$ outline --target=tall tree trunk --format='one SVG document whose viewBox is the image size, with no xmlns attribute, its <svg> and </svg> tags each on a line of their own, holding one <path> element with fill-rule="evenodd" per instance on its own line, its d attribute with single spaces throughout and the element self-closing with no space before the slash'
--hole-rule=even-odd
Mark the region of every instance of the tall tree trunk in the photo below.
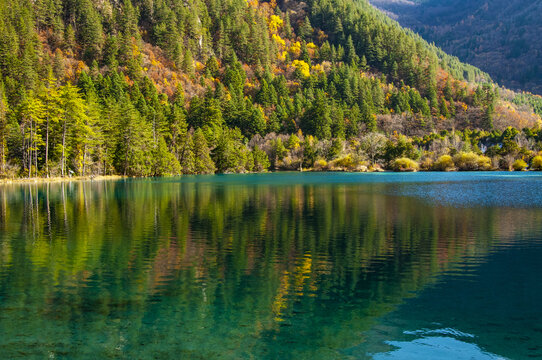
<svg viewBox="0 0 542 360">
<path fill-rule="evenodd" d="M 87 150 L 87 146 L 86 144 L 84 145 L 83 156 L 82 172 L 82 176 L 85 176 L 85 170 L 86 160 Z"/>
<path fill-rule="evenodd" d="M 128 175 L 127 174 L 128 162 L 128 150 L 130 149 L 131 137 L 131 128 L 129 131 L 128 137 L 126 140 L 126 150 L 125 157 L 124 172 L 124 176 Z"/>
<path fill-rule="evenodd" d="M 46 173 L 46 177 L 49 178 L 48 156 L 49 142 L 49 116 L 47 116 L 46 129 L 46 137 L 45 156 L 45 161 Z"/>
<path fill-rule="evenodd" d="M 22 131 L 22 161 L 23 167 L 26 166 L 26 160 L 27 152 L 25 134 L 25 129 L 23 126 Z"/>
<path fill-rule="evenodd" d="M 65 175 L 65 147 L 66 129 L 66 121 L 64 121 L 63 127 L 62 146 L 62 152 L 61 171 L 62 177 L 66 176 Z"/>
<path fill-rule="evenodd" d="M 35 161 L 35 174 L 37 178 L 38 175 L 38 153 L 37 144 L 36 147 L 34 151 Z"/>
<path fill-rule="evenodd" d="M 34 173 L 37 178 L 38 175 L 38 164 L 37 159 L 38 161 L 38 154 L 37 143 L 35 139 L 33 139 L 34 143 L 33 150 L 34 148 L 34 160 L 35 168 Z M 36 138 L 38 129 L 37 128 L 37 123 L 34 129 L 34 138 L 35 136 Z"/>
<path fill-rule="evenodd" d="M 28 168 L 28 176 L 30 179 L 31 175 L 32 159 L 32 147 L 33 129 L 33 124 L 31 119 L 30 128 L 29 149 Z"/>
<path fill-rule="evenodd" d="M 1 174 L 5 174 L 5 167 L 6 159 L 5 152 L 6 144 L 5 137 L 4 133 L 2 133 L 2 137 L 0 140 L 0 144 L 1 148 L 0 153 L 0 158 L 1 166 L 0 164 Z"/>
<path fill-rule="evenodd" d="M 106 147 L 104 159 L 104 164 L 103 175 L 106 176 L 107 174 L 107 149 Z"/>
<path fill-rule="evenodd" d="M 155 146 L 156 148 L 156 114 L 154 114 L 153 117 L 153 138 Z"/>
<path fill-rule="evenodd" d="M 0 128 L 0 173 L 5 175 L 6 156 L 6 152 L 5 150 L 7 145 L 6 142 L 6 126 L 4 122 L 2 122 L 2 124 Z"/>
</svg>

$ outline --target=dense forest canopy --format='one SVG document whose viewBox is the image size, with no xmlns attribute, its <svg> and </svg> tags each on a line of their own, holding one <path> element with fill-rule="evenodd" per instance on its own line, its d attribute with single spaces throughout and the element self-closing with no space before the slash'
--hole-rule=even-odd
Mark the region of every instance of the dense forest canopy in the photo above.
<svg viewBox="0 0 542 360">
<path fill-rule="evenodd" d="M 0 0 L 0 172 L 3 177 L 114 174 L 142 176 L 156 175 L 262 171 L 269 169 L 329 168 L 360 169 L 366 166 L 404 167 L 404 161 L 420 161 L 423 168 L 438 168 L 450 156 L 454 166 L 462 169 L 465 161 L 476 168 L 511 167 L 516 160 L 538 165 L 541 135 L 534 97 L 497 88 L 487 74 L 448 55 L 386 17 L 364 1 L 340 0 L 281 1 L 233 0 L 101 0 Z"/>
</svg>

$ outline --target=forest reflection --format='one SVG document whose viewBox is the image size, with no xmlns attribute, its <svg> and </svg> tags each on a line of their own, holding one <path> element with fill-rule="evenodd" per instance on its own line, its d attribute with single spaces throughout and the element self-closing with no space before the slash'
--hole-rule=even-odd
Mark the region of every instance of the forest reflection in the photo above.
<svg viewBox="0 0 542 360">
<path fill-rule="evenodd" d="M 146 180 L 12 185 L 0 187 L 0 344 L 7 355 L 41 356 L 49 353 L 74 356 L 166 358 L 174 354 L 196 358 L 328 358 L 365 340 L 363 333 L 379 318 L 435 280 L 440 273 L 453 270 L 458 260 L 472 255 L 479 258 L 498 242 L 513 241 L 515 235 L 533 229 L 542 218 L 542 211 L 530 209 L 486 208 L 455 208 L 425 203 L 414 197 L 389 195 L 394 184 L 256 184 L 159 180 Z"/>
</svg>

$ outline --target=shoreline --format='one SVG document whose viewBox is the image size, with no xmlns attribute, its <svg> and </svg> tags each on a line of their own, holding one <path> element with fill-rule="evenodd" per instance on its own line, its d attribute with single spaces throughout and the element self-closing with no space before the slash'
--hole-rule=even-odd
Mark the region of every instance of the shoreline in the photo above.
<svg viewBox="0 0 542 360">
<path fill-rule="evenodd" d="M 85 176 L 63 177 L 56 177 L 44 178 L 40 177 L 24 178 L 0 179 L 0 185 L 29 184 L 62 183 L 92 181 L 100 181 L 117 180 L 131 178 L 135 179 L 147 177 L 134 177 L 119 175 L 102 175 L 98 176 Z M 413 171 L 409 170 L 397 171 L 390 170 L 368 171 L 355 171 L 335 169 L 333 170 L 324 170 L 304 169 L 303 171 L 295 170 L 279 170 L 264 172 L 259 172 L 259 174 L 271 173 L 292 172 L 325 173 L 323 172 L 338 173 L 364 173 L 368 174 L 373 173 L 413 173 L 417 172 L 422 173 L 448 173 L 453 172 L 457 173 L 464 172 L 503 172 L 516 173 L 538 172 L 534 170 L 515 171 L 497 170 L 472 170 L 474 171 L 456 170 L 437 171 L 429 170 L 419 170 Z M 258 174 L 258 172 L 253 173 L 243 173 L 246 174 Z M 177 176 L 191 176 L 189 175 L 174 175 Z M 214 174 L 208 174 L 211 175 L 219 175 L 219 173 Z M 172 176 L 163 176 L 167 178 Z"/>
<path fill-rule="evenodd" d="M 71 182 L 94 181 L 117 180 L 126 178 L 126 176 L 116 175 L 102 175 L 98 176 L 85 176 L 63 177 L 53 177 L 45 178 L 41 177 L 23 178 L 4 179 L 0 179 L 0 185 L 21 184 L 31 184 L 54 183 L 66 183 Z"/>
</svg>

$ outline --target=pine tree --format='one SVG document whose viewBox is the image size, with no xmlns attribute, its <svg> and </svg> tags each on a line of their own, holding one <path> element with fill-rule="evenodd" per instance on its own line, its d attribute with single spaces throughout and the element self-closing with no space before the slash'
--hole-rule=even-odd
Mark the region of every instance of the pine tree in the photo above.
<svg viewBox="0 0 542 360">
<path fill-rule="evenodd" d="M 105 157 L 104 149 L 105 139 L 105 128 L 101 126 L 101 119 L 103 115 L 103 110 L 93 87 L 84 94 L 87 112 L 86 131 L 86 138 L 83 142 L 83 159 L 82 174 L 84 177 L 87 173 L 87 168 L 91 168 L 91 171 L 102 172 L 100 169 Z"/>
<path fill-rule="evenodd" d="M 173 175 L 177 175 L 181 173 L 181 166 L 176 158 L 168 149 L 166 142 L 162 136 L 159 136 L 152 155 L 153 157 L 153 161 L 152 174 L 155 176 Z"/>
<path fill-rule="evenodd" d="M 193 174 L 196 172 L 195 165 L 195 156 L 193 150 L 194 148 L 193 137 L 191 133 L 187 133 L 186 137 L 183 139 L 182 146 L 180 150 L 179 160 L 181 168 L 183 174 Z"/>
<path fill-rule="evenodd" d="M 243 138 L 239 130 L 240 129 L 224 129 L 219 138 L 217 144 L 212 153 L 214 162 L 219 173 L 228 173 L 232 172 L 235 173 L 249 171 L 251 170 L 247 168 L 247 161 L 253 160 L 247 148 L 241 141 Z M 249 167 L 253 167 L 253 164 L 249 164 Z"/>
<path fill-rule="evenodd" d="M 311 107 L 307 110 L 302 119 L 302 128 L 305 133 L 310 134 L 322 139 L 327 139 L 331 137 L 331 124 L 330 109 L 324 94 L 320 89 L 316 93 L 315 100 Z"/>
<path fill-rule="evenodd" d="M 219 76 L 219 64 L 217 59 L 215 56 L 211 56 L 207 61 L 206 65 L 205 66 L 205 71 L 207 75 L 216 78 Z"/>
<path fill-rule="evenodd" d="M 376 130 L 377 126 L 376 120 L 376 116 L 372 113 L 371 108 L 368 102 L 364 101 L 363 103 L 362 101 L 361 112 L 361 119 L 362 121 L 365 125 L 366 130 L 369 132 L 373 132 Z"/>
<path fill-rule="evenodd" d="M 349 35 L 347 40 L 346 49 L 346 59 L 345 59 L 347 63 L 353 66 L 356 66 L 359 62 L 359 58 L 356 52 L 356 50 L 351 35 Z"/>
<path fill-rule="evenodd" d="M 266 171 L 270 167 L 270 163 L 267 154 L 256 145 L 253 150 L 252 153 L 254 163 L 253 170 L 257 172 L 262 172 Z"/>
<path fill-rule="evenodd" d="M 210 153 L 208 145 L 203 132 L 200 128 L 195 131 L 193 141 L 193 147 L 192 151 L 194 155 L 194 174 L 205 174 L 214 173 L 216 170 L 215 165 L 210 157 Z"/>
<path fill-rule="evenodd" d="M 348 112 L 348 117 L 347 115 L 348 120 L 345 125 L 345 132 L 346 138 L 350 138 L 354 137 L 358 135 L 360 131 L 360 125 L 362 122 L 361 111 L 358 104 L 354 104 Z"/>
<path fill-rule="evenodd" d="M 186 113 L 183 107 L 175 103 L 171 108 L 171 112 L 168 120 L 169 124 L 169 128 L 167 132 L 167 140 L 169 144 L 169 148 L 172 153 L 175 154 L 178 160 L 181 161 L 182 155 L 182 151 L 184 151 L 184 142 L 188 132 L 188 125 L 186 122 Z"/>
<path fill-rule="evenodd" d="M 88 132 L 87 121 L 87 108 L 86 103 L 80 94 L 78 88 L 68 83 L 60 89 L 60 105 L 62 117 L 59 119 L 60 121 L 62 137 L 60 149 L 61 151 L 61 175 L 65 176 L 67 172 L 67 157 L 70 155 L 70 151 L 76 147 L 69 143 L 69 138 L 72 133 L 76 134 L 75 139 L 77 141 L 85 141 Z"/>
<path fill-rule="evenodd" d="M 305 17 L 305 18 L 302 23 L 299 27 L 298 31 L 298 35 L 304 40 L 308 40 L 312 34 L 313 33 L 313 29 L 311 25 L 310 21 L 308 17 Z"/>
<path fill-rule="evenodd" d="M 303 145 L 303 159 L 302 166 L 305 168 L 310 168 L 313 166 L 316 159 L 316 150 L 314 145 L 315 139 L 309 136 L 306 136 Z"/>
<path fill-rule="evenodd" d="M 360 62 L 360 69 L 365 71 L 368 70 L 368 65 L 367 60 L 365 55 L 363 55 Z"/>
<path fill-rule="evenodd" d="M 152 161 L 153 142 L 152 128 L 149 123 L 143 121 L 135 108 L 128 101 L 123 101 L 121 108 L 123 115 L 119 124 L 119 136 L 114 159 L 115 166 L 118 172 L 124 175 L 137 176 L 146 176 L 152 174 Z"/>
<path fill-rule="evenodd" d="M 51 130 L 60 122 L 64 115 L 63 113 L 64 109 L 62 108 L 61 93 L 60 93 L 56 83 L 57 81 L 50 72 L 50 74 L 46 80 L 45 87 L 42 92 L 42 101 L 44 105 L 45 115 L 45 173 L 48 178 L 49 176 L 49 162 L 50 136 Z"/>
<path fill-rule="evenodd" d="M 139 36 L 138 20 L 136 10 L 133 6 L 131 0 L 124 0 L 124 5 L 122 10 L 121 25 L 121 31 L 125 34 L 129 34 L 137 39 Z"/>
<path fill-rule="evenodd" d="M 103 64 L 111 69 L 116 69 L 119 65 L 118 60 L 119 50 L 118 37 L 113 35 L 106 38 L 103 50 Z"/>
<path fill-rule="evenodd" d="M 177 19 L 174 12 L 170 12 L 167 19 L 163 29 L 157 26 L 155 29 L 155 35 L 158 39 L 157 38 L 157 42 L 164 50 L 169 59 L 175 63 L 180 68 L 182 64 L 181 57 L 181 49 L 180 36 L 177 25 Z"/>
<path fill-rule="evenodd" d="M 8 120 L 7 116 L 9 109 L 9 105 L 6 96 L 4 87 L 3 82 L 0 82 L 0 175 L 4 175 L 6 170 L 6 161 L 8 149 L 7 146 Z"/>
<path fill-rule="evenodd" d="M 32 174 L 37 175 L 38 171 L 38 152 L 39 148 L 42 144 L 42 140 L 40 128 L 43 121 L 44 113 L 43 104 L 38 97 L 34 96 L 34 92 L 30 92 L 26 93 L 20 106 L 21 128 L 24 135 L 22 147 L 23 151 L 23 163 L 28 173 L 28 177 L 32 177 Z"/>
<path fill-rule="evenodd" d="M 288 151 L 284 145 L 281 138 L 280 137 L 276 139 L 275 139 L 272 144 L 271 157 L 271 166 L 276 169 L 277 168 L 280 161 L 282 161 L 288 152 Z"/>
<path fill-rule="evenodd" d="M 187 49 L 184 54 L 183 60 L 182 63 L 182 68 L 187 74 L 192 75 L 194 74 L 194 61 L 190 49 Z"/>
<path fill-rule="evenodd" d="M 448 109 L 448 107 L 445 100 L 442 97 L 440 103 L 439 111 L 442 116 L 446 118 L 450 118 L 451 115 Z"/>
<path fill-rule="evenodd" d="M 100 58 L 102 47 L 102 42 L 103 30 L 101 21 L 98 13 L 90 0 L 77 0 L 77 13 L 78 37 L 83 49 L 83 56 L 89 65 L 94 60 Z"/>
<path fill-rule="evenodd" d="M 64 49 L 70 53 L 72 53 L 75 48 L 76 44 L 76 38 L 75 31 L 72 25 L 70 24 L 69 23 L 65 30 L 64 35 Z"/>
</svg>

